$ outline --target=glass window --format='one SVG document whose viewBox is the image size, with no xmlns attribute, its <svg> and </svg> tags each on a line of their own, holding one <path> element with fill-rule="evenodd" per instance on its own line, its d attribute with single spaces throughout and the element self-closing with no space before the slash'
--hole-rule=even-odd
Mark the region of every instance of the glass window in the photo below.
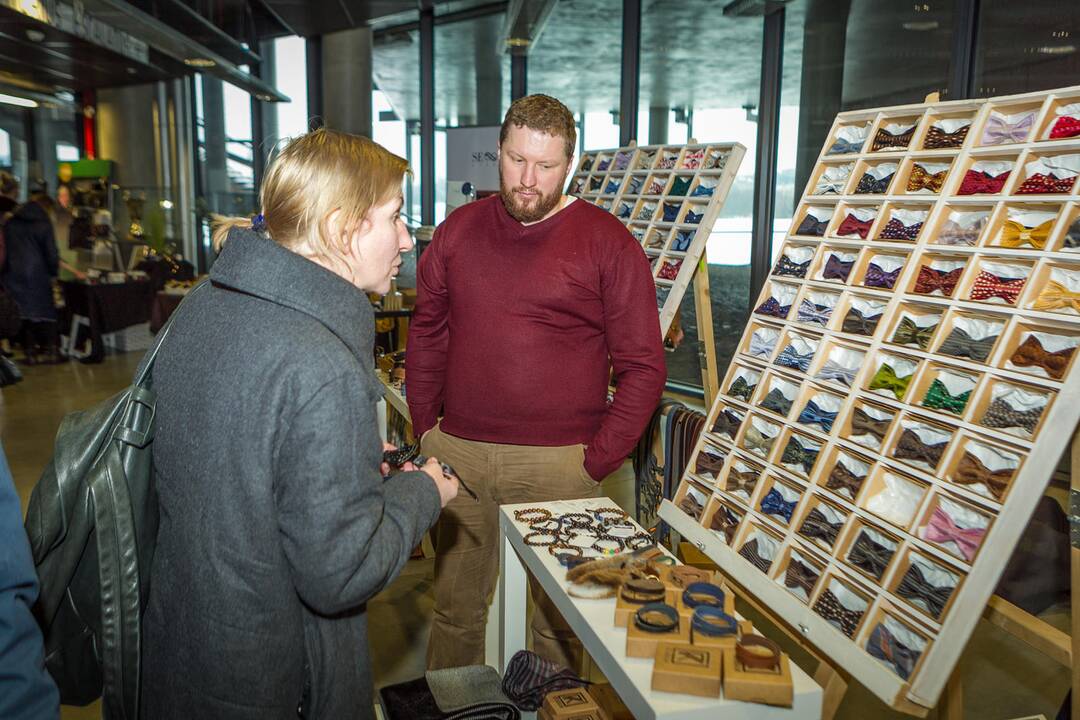
<svg viewBox="0 0 1080 720">
<path fill-rule="evenodd" d="M 270 106 L 277 114 L 277 124 L 278 138 L 268 138 L 268 141 L 276 143 L 280 139 L 296 137 L 309 131 L 307 88 L 306 45 L 304 38 L 297 36 L 288 36 L 274 39 L 274 75 L 276 88 L 291 99 L 289 103 L 275 103 Z"/>
<path fill-rule="evenodd" d="M 9 168 L 11 165 L 11 148 L 10 135 L 6 130 L 0 129 L 0 168 Z"/>
<path fill-rule="evenodd" d="M 1080 74 L 1080 7 L 1075 0 L 1030 0 L 1020 3 L 1010 0 L 983 0 L 979 5 L 979 21 L 975 73 L 975 94 L 982 97 L 1022 93 L 1075 85 Z"/>
<path fill-rule="evenodd" d="M 74 162 L 79 160 L 79 152 L 77 147 L 73 144 L 66 142 L 57 142 L 55 148 L 56 160 L 60 162 Z M 1 157 L 3 152 L 0 152 Z"/>
</svg>

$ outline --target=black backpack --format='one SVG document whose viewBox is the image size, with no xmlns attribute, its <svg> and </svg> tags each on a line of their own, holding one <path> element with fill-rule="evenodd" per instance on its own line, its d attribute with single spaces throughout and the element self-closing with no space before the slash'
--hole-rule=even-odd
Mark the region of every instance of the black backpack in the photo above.
<svg viewBox="0 0 1080 720">
<path fill-rule="evenodd" d="M 158 527 L 158 510 L 152 462 L 156 398 L 151 386 L 154 361 L 173 321 L 171 317 L 141 362 L 130 387 L 89 409 L 66 415 L 57 433 L 53 457 L 31 494 L 25 523 L 41 588 L 35 611 L 44 634 L 46 667 L 59 689 L 62 704 L 85 705 L 102 696 L 104 717 L 113 720 L 136 720 L 139 706 L 140 628 Z"/>
</svg>

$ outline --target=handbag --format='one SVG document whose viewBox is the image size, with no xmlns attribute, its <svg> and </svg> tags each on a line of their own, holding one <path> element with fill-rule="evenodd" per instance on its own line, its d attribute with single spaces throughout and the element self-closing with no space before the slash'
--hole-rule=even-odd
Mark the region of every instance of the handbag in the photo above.
<svg viewBox="0 0 1080 720">
<path fill-rule="evenodd" d="M 0 387 L 8 387 L 22 381 L 23 376 L 17 365 L 9 358 L 4 356 L 0 356 Z"/>
</svg>

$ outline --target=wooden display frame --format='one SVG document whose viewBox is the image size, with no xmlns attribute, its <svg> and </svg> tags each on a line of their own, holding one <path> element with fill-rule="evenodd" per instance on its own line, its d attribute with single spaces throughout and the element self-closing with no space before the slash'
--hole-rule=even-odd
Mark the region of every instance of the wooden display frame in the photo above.
<svg viewBox="0 0 1080 720">
<path fill-rule="evenodd" d="M 1032 329 L 1073 338 L 1080 337 L 1080 314 L 1032 308 L 1053 269 L 1064 269 L 1080 279 L 1080 253 L 1063 247 L 1064 233 L 1080 212 L 1080 181 L 1063 194 L 1012 194 L 1027 175 L 1024 164 L 1039 157 L 1080 153 L 1080 138 L 1048 140 L 1054 108 L 1080 97 L 1080 87 L 984 100 L 929 103 L 838 114 L 792 223 L 791 233 L 781 252 L 797 245 L 817 248 L 804 277 L 770 277 L 757 304 L 763 306 L 777 282 L 791 287 L 794 307 L 807 290 L 842 291 L 843 297 L 824 327 L 800 322 L 793 306 L 782 319 L 755 312 L 717 399 L 673 503 L 665 502 L 660 514 L 765 606 L 801 633 L 832 662 L 897 709 L 932 708 L 939 699 L 1004 567 L 1080 418 L 1080 376 L 1071 360 L 1062 380 L 1008 363 L 1025 332 Z M 811 609 L 824 587 L 819 581 L 808 604 L 782 585 L 786 552 L 792 546 L 816 559 L 827 558 L 822 576 L 843 579 L 871 600 L 852 640 Z M 783 524 L 759 508 L 765 486 L 779 480 L 800 491 L 793 517 L 802 517 L 807 505 L 825 500 L 846 514 L 832 553 L 796 534 L 796 523 Z M 963 448 L 972 440 L 1015 454 L 1020 463 L 1001 502 L 950 480 Z M 913 550 L 959 576 L 959 582 L 939 618 L 899 597 L 895 590 Z M 988 517 L 988 528 L 970 562 L 918 532 L 943 499 Z M 1019 385 L 1048 398 L 1031 438 L 979 424 L 999 385 Z M 929 642 L 906 680 L 864 650 L 874 625 L 887 614 Z M 914 239 L 879 239 L 887 213 L 880 211 L 866 239 L 836 236 L 846 208 L 923 206 L 929 212 Z M 715 481 L 693 477 L 696 456 L 704 442 L 765 468 L 751 501 L 726 491 L 730 460 Z M 740 366 L 801 385 L 801 393 L 786 417 L 758 407 L 766 390 L 762 384 L 749 402 L 726 394 Z M 941 354 L 938 350 L 957 318 L 974 316 L 1004 322 L 986 361 Z M 700 523 L 682 513 L 677 506 L 691 481 L 743 514 L 732 547 L 707 527 L 708 512 Z M 1008 207 L 1057 210 L 1046 247 L 1003 248 L 996 242 Z M 970 298 L 975 276 L 985 262 L 1030 268 L 1018 301 L 998 305 Z M 914 420 L 939 427 L 951 434 L 935 469 L 894 457 L 900 435 Z M 745 416 L 739 439 L 754 416 L 782 428 L 766 458 L 710 430 L 725 407 Z M 898 541 L 896 551 L 877 581 L 843 560 L 862 524 Z M 942 369 L 977 378 L 976 385 L 959 415 L 921 405 L 927 387 Z M 950 211 L 990 207 L 989 223 L 972 247 L 935 243 Z M 887 519 L 867 504 L 888 473 L 914 482 L 921 491 L 909 512 Z M 983 133 L 994 110 L 1010 113 L 1020 109 L 1034 110 L 1033 128 L 1023 142 L 983 145 Z M 871 460 L 865 481 L 853 499 L 825 486 L 837 450 Z M 896 414 L 877 449 L 847 437 L 854 407 L 868 404 Z M 1012 162 L 1013 172 L 999 193 L 960 195 L 966 169 L 983 160 Z M 930 308 L 943 317 L 925 348 L 891 342 L 901 312 Z M 867 388 L 884 353 L 911 361 L 914 367 L 906 392 L 885 396 Z M 735 551 L 751 524 L 782 540 L 767 576 Z M 934 259 L 965 264 L 950 295 L 915 293 L 920 266 Z M 851 295 L 886 303 L 872 336 L 844 332 L 841 321 Z M 831 429 L 797 423 L 808 394 L 839 390 L 844 398 Z M 850 365 L 855 377 L 849 387 L 816 378 L 826 355 L 838 346 L 864 354 Z M 939 192 L 908 193 L 906 184 L 914 160 L 952 165 Z M 964 142 L 956 148 L 923 149 L 929 127 L 942 118 L 971 120 Z M 822 446 L 816 463 L 808 473 L 794 471 L 779 459 L 793 432 Z M 806 372 L 776 362 L 793 332 L 816 339 L 820 348 Z M 916 123 L 907 149 L 870 152 L 879 128 L 899 119 Z M 845 283 L 818 278 L 826 245 L 858 254 Z M 890 288 L 863 283 L 872 254 L 905 258 Z M 882 194 L 857 193 L 863 166 L 896 163 L 896 173 Z M 825 166 L 852 163 L 856 166 L 840 194 L 812 195 Z M 858 154 L 829 155 L 841 127 L 867 125 L 869 131 Z M 779 330 L 781 337 L 767 357 L 748 355 L 751 327 Z M 823 233 L 797 234 L 810 206 L 833 208 Z"/>
</svg>

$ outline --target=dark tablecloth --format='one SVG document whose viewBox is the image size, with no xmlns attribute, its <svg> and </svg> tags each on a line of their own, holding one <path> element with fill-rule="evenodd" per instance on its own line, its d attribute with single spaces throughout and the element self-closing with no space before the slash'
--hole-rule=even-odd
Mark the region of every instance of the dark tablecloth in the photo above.
<svg viewBox="0 0 1080 720">
<path fill-rule="evenodd" d="M 151 310 L 150 323 L 150 331 L 155 334 L 161 329 L 186 295 L 168 293 L 160 291 L 155 294 Z"/>
<path fill-rule="evenodd" d="M 120 284 L 88 284 L 76 281 L 60 282 L 68 312 L 88 317 L 90 325 L 91 353 L 82 361 L 91 363 L 102 362 L 104 355 L 102 335 L 141 323 L 148 322 L 155 293 L 153 285 L 148 279 Z"/>
</svg>

